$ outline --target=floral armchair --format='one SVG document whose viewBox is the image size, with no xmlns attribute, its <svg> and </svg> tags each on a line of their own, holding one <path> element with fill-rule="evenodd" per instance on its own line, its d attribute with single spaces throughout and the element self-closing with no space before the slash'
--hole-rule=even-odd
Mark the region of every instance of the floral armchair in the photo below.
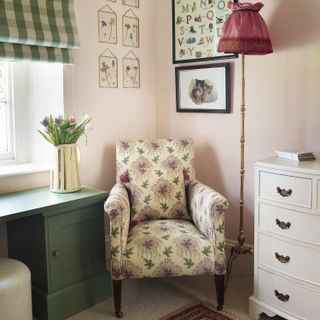
<svg viewBox="0 0 320 320">
<path fill-rule="evenodd" d="M 219 310 L 223 310 L 224 296 L 225 253 L 224 218 L 225 211 L 228 207 L 228 201 L 218 193 L 195 179 L 194 160 L 194 147 L 191 139 L 171 140 L 153 140 L 123 141 L 118 143 L 116 147 L 117 169 L 117 184 L 113 187 L 105 204 L 105 211 L 110 218 L 111 240 L 112 273 L 115 310 L 117 317 L 122 317 L 121 306 L 121 280 L 131 278 L 189 276 L 207 274 L 215 276 L 218 305 Z"/>
</svg>

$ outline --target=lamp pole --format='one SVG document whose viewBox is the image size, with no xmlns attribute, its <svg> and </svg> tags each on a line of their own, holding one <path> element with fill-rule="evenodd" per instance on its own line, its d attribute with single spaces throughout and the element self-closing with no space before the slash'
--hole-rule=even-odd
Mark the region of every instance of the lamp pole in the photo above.
<svg viewBox="0 0 320 320">
<path fill-rule="evenodd" d="M 249 254 L 253 255 L 253 249 L 245 245 L 244 226 L 244 187 L 245 169 L 244 165 L 245 155 L 245 115 L 246 109 L 245 102 L 245 54 L 241 53 L 241 61 L 242 77 L 241 82 L 242 94 L 240 112 L 241 123 L 240 128 L 241 133 L 240 134 L 240 180 L 240 219 L 239 228 L 238 243 L 231 247 L 230 255 L 228 260 L 227 267 L 227 272 L 225 284 L 225 289 L 227 289 L 230 280 L 232 265 L 234 260 L 240 255 Z"/>
</svg>

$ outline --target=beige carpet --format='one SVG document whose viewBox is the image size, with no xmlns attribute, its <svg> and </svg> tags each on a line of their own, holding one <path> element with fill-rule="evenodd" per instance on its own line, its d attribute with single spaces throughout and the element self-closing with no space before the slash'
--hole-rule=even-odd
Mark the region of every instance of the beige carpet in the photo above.
<svg viewBox="0 0 320 320">
<path fill-rule="evenodd" d="M 213 277 L 187 277 L 188 278 L 152 279 L 128 280 L 123 282 L 123 304 L 124 320 L 158 320 L 171 313 L 188 305 L 196 303 L 202 303 L 214 307 L 216 306 L 214 281 Z M 234 266 L 233 273 L 229 288 L 226 295 L 225 310 L 227 315 L 236 315 L 236 319 L 243 320 L 248 320 L 248 297 L 252 294 L 253 278 L 251 273 L 240 267 Z M 70 318 L 70 320 L 97 320 L 116 319 L 113 310 L 113 303 L 111 299 L 103 302 L 90 309 Z M 278 320 L 282 318 L 272 318 L 272 320 Z M 267 316 L 260 319 L 269 319 Z"/>
</svg>

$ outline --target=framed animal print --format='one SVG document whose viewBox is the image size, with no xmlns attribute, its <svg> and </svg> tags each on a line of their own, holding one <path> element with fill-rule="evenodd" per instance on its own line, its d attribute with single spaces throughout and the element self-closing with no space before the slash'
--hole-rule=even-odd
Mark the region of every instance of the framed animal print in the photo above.
<svg viewBox="0 0 320 320">
<path fill-rule="evenodd" d="M 230 102 L 230 64 L 226 63 L 216 64 L 181 67 L 176 67 L 176 108 L 177 112 L 195 112 L 218 113 L 230 113 L 231 109 Z"/>
<path fill-rule="evenodd" d="M 230 58 L 234 58 L 238 55 L 221 53 L 217 52 L 218 43 L 221 37 L 223 25 L 227 18 L 232 12 L 232 5 L 238 0 L 172 0 L 173 52 L 173 64 L 179 63 L 194 62 Z"/>
</svg>

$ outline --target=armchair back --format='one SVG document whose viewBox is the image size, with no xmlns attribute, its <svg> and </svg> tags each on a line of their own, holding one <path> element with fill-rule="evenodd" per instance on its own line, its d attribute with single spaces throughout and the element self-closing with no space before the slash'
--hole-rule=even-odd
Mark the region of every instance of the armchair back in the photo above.
<svg viewBox="0 0 320 320">
<path fill-rule="evenodd" d="M 135 224 L 141 221 L 167 218 L 170 219 L 182 219 L 191 220 L 186 205 L 186 188 L 190 181 L 195 179 L 194 158 L 194 147 L 192 139 L 158 139 L 156 140 L 144 140 L 120 141 L 116 146 L 117 174 L 117 182 L 124 184 L 129 192 L 131 207 L 131 224 Z"/>
</svg>

